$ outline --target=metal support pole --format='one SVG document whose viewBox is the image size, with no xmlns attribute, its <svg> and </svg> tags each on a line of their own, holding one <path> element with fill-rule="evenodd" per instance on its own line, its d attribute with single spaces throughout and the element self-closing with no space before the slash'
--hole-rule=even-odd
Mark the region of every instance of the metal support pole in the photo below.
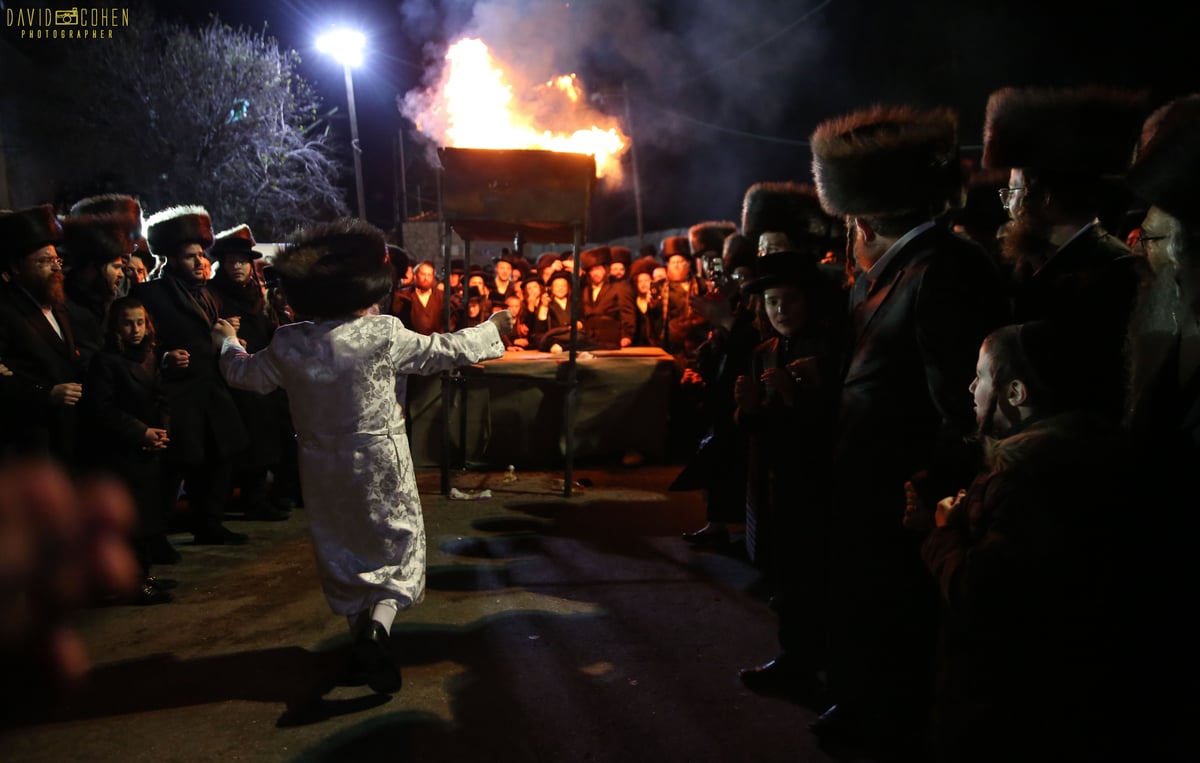
<svg viewBox="0 0 1200 763">
<path fill-rule="evenodd" d="M 366 221 L 365 202 L 361 155 L 361 148 L 359 140 L 351 69 L 349 65 L 344 65 L 345 84 L 347 93 L 349 117 L 351 127 L 352 147 L 356 184 L 358 217 Z"/>
<path fill-rule="evenodd" d="M 564 497 L 571 497 L 573 486 L 574 446 L 574 434 L 577 403 L 577 348 L 579 313 L 581 294 L 580 286 L 581 272 L 580 250 L 582 246 L 582 226 L 576 225 L 574 229 L 573 255 L 573 267 L 571 293 L 571 320 L 570 343 L 566 377 L 566 389 L 564 407 Z"/>
<path fill-rule="evenodd" d="M 636 142 L 633 137 L 633 129 L 627 83 L 622 84 L 624 100 L 626 127 L 628 131 L 630 140 L 630 162 L 632 170 L 635 201 L 637 238 L 639 251 L 644 243 L 644 234 L 641 187 L 636 152 Z"/>
</svg>

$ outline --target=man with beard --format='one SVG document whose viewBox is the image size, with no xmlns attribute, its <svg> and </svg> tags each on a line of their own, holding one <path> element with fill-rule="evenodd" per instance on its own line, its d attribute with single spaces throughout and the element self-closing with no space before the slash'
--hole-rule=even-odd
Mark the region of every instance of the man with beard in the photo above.
<svg viewBox="0 0 1200 763">
<path fill-rule="evenodd" d="M 1135 687 L 1136 694 L 1149 700 L 1140 704 L 1145 724 L 1133 727 L 1161 729 L 1143 755 L 1146 759 L 1182 760 L 1191 743 L 1189 732 L 1200 687 L 1200 666 L 1194 646 L 1187 603 L 1193 599 L 1200 572 L 1193 546 L 1200 524 L 1194 505 L 1200 471 L 1200 94 L 1178 99 L 1157 110 L 1146 122 L 1138 158 L 1127 178 L 1131 189 L 1148 205 L 1139 242 L 1155 275 L 1142 292 L 1129 327 L 1131 381 L 1125 419 L 1138 443 L 1140 473 L 1144 475 L 1145 507 L 1155 510 L 1155 522 L 1135 523 L 1139 549 L 1128 568 L 1137 574 L 1140 610 L 1138 634 L 1147 637 L 1132 644 L 1145 659 L 1145 686 Z"/>
<path fill-rule="evenodd" d="M 580 258 L 586 281 L 582 288 L 581 315 L 584 331 L 592 343 L 599 349 L 617 349 L 631 346 L 636 330 L 636 318 L 632 294 L 624 288 L 610 283 L 608 273 L 611 257 L 609 247 L 599 247 L 581 252 Z"/>
<path fill-rule="evenodd" d="M 218 373 L 211 332 L 220 314 L 219 304 L 205 283 L 206 249 L 214 243 L 211 220 L 206 210 L 194 205 L 167 208 L 147 219 L 148 241 L 152 253 L 167 260 L 159 278 L 136 286 L 132 294 L 143 302 L 157 328 L 164 385 L 172 414 L 170 447 L 167 452 L 165 481 L 185 485 L 196 544 L 239 545 L 249 540 L 244 534 L 232 532 L 221 523 L 231 490 L 233 455 L 247 446 L 247 435 L 228 388 Z"/>
<path fill-rule="evenodd" d="M 255 353 L 267 346 L 276 328 L 267 316 L 265 295 L 254 264 L 263 256 L 253 248 L 256 242 L 249 226 L 244 224 L 215 235 L 210 255 L 219 265 L 209 286 L 220 303 L 220 316 L 233 325 L 248 352 Z M 237 507 L 246 518 L 261 521 L 280 521 L 288 518 L 287 512 L 268 503 L 268 471 L 281 461 L 283 424 L 281 420 L 287 401 L 278 395 L 270 396 L 232 388 L 230 392 L 241 416 L 249 437 L 249 446 L 235 457 L 234 485 L 239 491 Z"/>
<path fill-rule="evenodd" d="M 1145 111 L 1143 95 L 1126 91 L 1088 87 L 1068 90 L 1002 88 L 990 96 L 986 114 L 983 161 L 984 168 L 1010 170 L 1009 184 L 999 194 L 1012 220 L 1002 241 L 1002 257 L 1011 271 L 1014 317 L 1019 323 L 1034 320 L 1068 321 L 1076 327 L 1080 340 L 1088 342 L 1097 363 L 1096 382 L 1084 393 L 1091 397 L 1090 406 L 1117 420 L 1124 391 L 1123 338 L 1139 284 L 1145 274 L 1145 262 L 1104 229 L 1098 216 L 1130 165 Z"/>
<path fill-rule="evenodd" d="M 50 204 L 11 212 L 0 212 L 0 357 L 9 371 L 0 376 L 0 454 L 32 454 L 52 456 L 67 467 L 75 464 L 77 439 L 76 406 L 82 395 L 83 365 L 74 340 L 73 327 L 65 307 L 62 264 L 55 245 L 62 240 L 61 227 Z"/>
<path fill-rule="evenodd" d="M 420 334 L 429 335 L 445 331 L 444 297 L 441 291 L 436 288 L 436 272 L 433 262 L 423 261 L 414 269 L 414 279 L 412 288 L 403 292 L 397 315 L 407 328 Z"/>
<path fill-rule="evenodd" d="M 963 180 L 957 144 L 957 117 L 952 111 L 878 106 L 821 123 L 812 136 L 813 174 L 824 211 L 846 218 L 857 274 L 850 300 L 850 333 L 833 441 L 830 546 L 829 688 L 835 703 L 811 727 L 824 741 L 855 742 L 889 753 L 921 759 L 931 704 L 937 597 L 919 556 L 920 538 L 903 527 L 906 482 L 912 482 L 931 504 L 969 481 L 977 459 L 963 438 L 974 430 L 975 419 L 968 394 L 981 339 L 1009 317 L 1000 275 L 981 247 L 950 231 L 948 214 L 961 198 Z"/>
<path fill-rule="evenodd" d="M 61 250 L 66 266 L 65 289 L 68 299 L 68 307 L 75 330 L 75 339 L 85 366 L 93 355 L 102 349 L 104 342 L 104 330 L 110 304 L 129 288 L 125 278 L 130 255 L 134 248 L 134 242 L 130 235 L 131 225 L 128 219 L 117 214 L 72 215 L 63 220 L 63 238 Z"/>
</svg>

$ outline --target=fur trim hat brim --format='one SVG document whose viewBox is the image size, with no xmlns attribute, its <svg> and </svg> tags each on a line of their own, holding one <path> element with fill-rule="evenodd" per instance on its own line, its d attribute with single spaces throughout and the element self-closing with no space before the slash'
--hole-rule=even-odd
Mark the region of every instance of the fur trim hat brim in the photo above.
<svg viewBox="0 0 1200 763">
<path fill-rule="evenodd" d="M 310 227 L 305 230 L 274 257 L 274 264 L 290 304 L 300 315 L 310 318 L 331 318 L 345 316 L 375 304 L 392 290 L 392 267 L 387 258 L 386 240 L 382 231 L 360 220 L 349 218 Z"/>
<path fill-rule="evenodd" d="M 707 252 L 722 252 L 725 238 L 737 231 L 737 224 L 729 221 L 712 221 L 695 224 L 689 228 L 688 237 L 690 251 L 698 255 Z"/>
<path fill-rule="evenodd" d="M 0 211 L 0 262 L 7 264 L 18 260 L 35 251 L 49 245 L 58 243 L 62 238 L 62 229 L 51 205 L 42 205 L 15 211 Z"/>
<path fill-rule="evenodd" d="M 165 209 L 146 219 L 147 238 L 151 252 L 157 256 L 169 257 L 175 254 L 181 247 L 192 244 L 199 244 L 205 250 L 212 246 L 214 239 L 211 218 L 202 206 L 178 206 Z"/>
<path fill-rule="evenodd" d="M 630 279 L 636 279 L 637 276 L 643 273 L 653 276 L 653 271 L 663 265 L 655 258 L 646 256 L 638 259 L 631 264 L 629 275 Z"/>
<path fill-rule="evenodd" d="M 688 236 L 672 236 L 664 239 L 661 244 L 660 251 L 661 258 L 664 262 L 673 256 L 680 256 L 690 260 L 694 258 L 690 245 Z"/>
<path fill-rule="evenodd" d="M 88 197 L 77 202 L 70 209 L 69 216 L 74 217 L 86 215 L 117 215 L 129 220 L 130 236 L 135 241 L 141 238 L 143 234 L 142 228 L 143 222 L 141 205 L 137 199 L 129 195 L 112 193 Z"/>
<path fill-rule="evenodd" d="M 602 246 L 582 251 L 580 255 L 581 270 L 585 272 L 595 267 L 603 267 L 607 268 L 611 263 L 611 253 L 610 248 L 606 246 Z"/>
<path fill-rule="evenodd" d="M 795 249 L 823 251 L 830 240 L 841 238 L 842 222 L 825 212 L 815 189 L 811 185 L 785 182 L 763 182 L 752 185 L 744 195 L 741 233 L 755 243 L 764 232 L 779 232 L 785 234 Z"/>
<path fill-rule="evenodd" d="M 1130 188 L 1145 202 L 1161 209 L 1182 222 L 1194 232 L 1200 231 L 1200 95 L 1175 100 L 1154 116 L 1155 124 L 1127 177 Z"/>
<path fill-rule="evenodd" d="M 992 93 L 988 100 L 984 132 L 983 166 L 987 168 L 1017 168 L 1051 172 L 1100 176 L 1125 174 L 1131 164 L 1147 110 L 1145 94 L 1130 91 L 1091 86 L 1066 90 L 1004 88 Z"/>
<path fill-rule="evenodd" d="M 619 263 L 623 264 L 628 268 L 632 262 L 632 252 L 630 248 L 622 246 L 610 246 L 611 263 Z"/>
<path fill-rule="evenodd" d="M 257 243 L 248 225 L 243 224 L 217 234 L 212 245 L 211 254 L 215 260 L 229 254 L 242 254 L 248 256 L 251 260 L 261 258 L 262 254 L 253 248 Z"/>
<path fill-rule="evenodd" d="M 840 216 L 894 216 L 917 213 L 937 214 L 960 203 L 963 179 L 957 143 L 957 116 L 949 109 L 920 111 L 907 107 L 875 107 L 825 121 L 812 134 L 813 174 L 822 206 L 828 214 Z"/>
<path fill-rule="evenodd" d="M 63 258 L 73 267 L 81 267 L 93 264 L 104 265 L 120 259 L 128 258 L 134 250 L 136 241 L 131 237 L 127 216 L 113 214 L 101 215 L 84 214 L 71 216 L 63 219 Z"/>
</svg>

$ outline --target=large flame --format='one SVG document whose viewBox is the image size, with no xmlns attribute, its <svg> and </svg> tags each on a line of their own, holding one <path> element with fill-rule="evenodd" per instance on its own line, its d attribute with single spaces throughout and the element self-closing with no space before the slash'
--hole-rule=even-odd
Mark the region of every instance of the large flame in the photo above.
<svg viewBox="0 0 1200 763">
<path fill-rule="evenodd" d="M 412 91 L 405 97 L 402 109 L 421 131 L 443 145 L 463 148 L 538 149 L 594 155 L 598 176 L 619 182 L 621 177 L 620 156 L 630 143 L 615 120 L 592 110 L 574 74 L 560 76 L 536 87 L 516 102 L 504 71 L 495 65 L 486 45 L 479 39 L 467 38 L 454 43 L 446 54 L 446 65 L 436 86 L 423 92 Z"/>
</svg>

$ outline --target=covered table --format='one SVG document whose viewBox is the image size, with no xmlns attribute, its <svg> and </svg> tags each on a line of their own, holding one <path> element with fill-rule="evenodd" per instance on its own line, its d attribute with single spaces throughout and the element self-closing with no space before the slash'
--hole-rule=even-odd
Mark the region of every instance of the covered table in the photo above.
<svg viewBox="0 0 1200 763">
<path fill-rule="evenodd" d="M 569 361 L 566 353 L 525 352 L 508 352 L 504 357 L 464 368 L 452 384 L 450 448 L 460 466 L 515 466 L 519 469 L 560 467 L 566 456 L 563 419 Z M 669 401 L 676 371 L 672 357 L 658 348 L 626 348 L 621 350 L 580 352 L 575 362 L 577 406 L 574 430 L 576 457 L 619 455 L 631 449 L 654 459 L 662 456 L 666 449 Z M 408 420 L 414 463 L 418 466 L 439 466 L 442 450 L 441 402 L 442 386 L 438 378 L 409 377 Z"/>
</svg>

